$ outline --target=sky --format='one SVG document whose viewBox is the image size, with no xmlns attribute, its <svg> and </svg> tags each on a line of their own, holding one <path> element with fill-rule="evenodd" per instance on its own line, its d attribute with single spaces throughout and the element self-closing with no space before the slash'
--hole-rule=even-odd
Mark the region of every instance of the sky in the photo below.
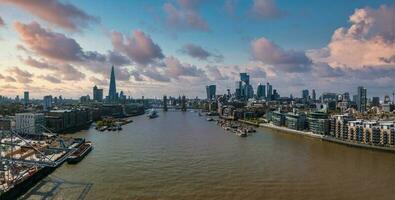
<svg viewBox="0 0 395 200">
<path fill-rule="evenodd" d="M 133 98 L 186 95 L 190 97 L 205 97 L 205 85 L 217 84 L 217 93 L 226 93 L 227 87 L 233 91 L 240 72 L 247 72 L 255 89 L 259 83 L 270 82 L 282 96 L 300 96 L 303 89 L 315 89 L 318 93 L 331 92 L 355 94 L 359 85 L 367 88 L 369 97 L 391 95 L 395 89 L 395 2 L 388 0 L 308 0 L 304 1 L 268 0 L 121 0 L 114 1 L 42 0 L 0 0 L 0 95 L 13 97 L 23 95 L 23 91 L 29 91 L 32 98 L 41 98 L 48 94 L 70 98 L 78 98 L 83 95 L 92 95 L 92 87 L 96 85 L 108 93 L 110 68 L 114 64 L 118 90 Z"/>
</svg>

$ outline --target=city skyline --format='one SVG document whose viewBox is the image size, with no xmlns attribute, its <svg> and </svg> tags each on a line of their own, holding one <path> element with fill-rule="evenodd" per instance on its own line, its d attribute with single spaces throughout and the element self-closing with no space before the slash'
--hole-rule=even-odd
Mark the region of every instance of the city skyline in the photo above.
<svg viewBox="0 0 395 200">
<path fill-rule="evenodd" d="M 229 0 L 212 2 L 191 0 L 145 2 L 137 1 L 119 1 L 115 4 L 100 2 L 92 6 L 88 2 L 68 1 L 37 1 L 35 5 L 25 0 L 18 1 L 0 0 L 0 83 L 1 95 L 13 97 L 17 95 L 23 96 L 24 91 L 29 91 L 29 99 L 40 98 L 47 95 L 71 97 L 76 99 L 83 95 L 91 94 L 94 85 L 109 91 L 111 65 L 114 65 L 118 91 L 124 91 L 126 95 L 138 98 L 142 96 L 153 97 L 184 95 L 206 97 L 205 85 L 216 84 L 218 94 L 226 94 L 226 89 L 235 90 L 235 81 L 239 80 L 239 73 L 249 73 L 252 87 L 256 92 L 258 84 L 269 82 L 275 86 L 281 96 L 300 96 L 302 89 L 316 90 L 318 95 L 324 92 L 349 92 L 356 95 L 358 85 L 367 88 L 367 97 L 392 95 L 395 70 L 395 5 L 390 1 L 355 1 L 344 4 L 340 1 L 316 1 L 301 5 L 284 1 L 260 0 L 243 1 Z"/>
</svg>

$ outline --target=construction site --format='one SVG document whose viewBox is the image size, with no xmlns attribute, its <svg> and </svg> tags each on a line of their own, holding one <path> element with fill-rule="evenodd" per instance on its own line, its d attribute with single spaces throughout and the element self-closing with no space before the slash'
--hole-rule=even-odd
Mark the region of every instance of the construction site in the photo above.
<svg viewBox="0 0 395 200">
<path fill-rule="evenodd" d="M 52 172 L 69 158 L 69 156 L 76 152 L 79 146 L 85 142 L 84 139 L 67 137 L 61 136 L 50 131 L 43 127 L 43 132 L 39 134 L 26 134 L 25 131 L 13 129 L 13 130 L 0 132 L 0 195 L 1 199 L 16 199 L 25 193 L 36 184 Z"/>
</svg>

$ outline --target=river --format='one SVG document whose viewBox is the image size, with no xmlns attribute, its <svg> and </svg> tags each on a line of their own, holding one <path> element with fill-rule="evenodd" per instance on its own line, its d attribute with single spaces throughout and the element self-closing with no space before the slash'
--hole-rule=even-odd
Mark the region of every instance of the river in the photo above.
<svg viewBox="0 0 395 200">
<path fill-rule="evenodd" d="M 228 200 L 235 199 L 341 199 L 395 199 L 395 154 L 364 149 L 355 148 L 327 142 L 316 139 L 282 133 L 260 127 L 251 137 L 241 138 L 224 130 L 213 122 L 209 122 L 192 112 L 160 112 L 158 118 L 148 119 L 145 115 L 133 118 L 134 122 L 127 125 L 119 132 L 99 132 L 92 128 L 72 135 L 78 137 L 84 137 L 94 143 L 94 149 L 86 158 L 76 165 L 64 164 L 28 192 L 23 198 L 32 199 L 44 197 L 58 199 L 158 199 L 165 200 L 224 199 Z"/>
</svg>

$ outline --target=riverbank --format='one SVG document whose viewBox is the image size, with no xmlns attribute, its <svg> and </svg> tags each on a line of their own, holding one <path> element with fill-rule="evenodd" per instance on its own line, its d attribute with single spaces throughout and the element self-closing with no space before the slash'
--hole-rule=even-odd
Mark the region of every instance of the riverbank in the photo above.
<svg viewBox="0 0 395 200">
<path fill-rule="evenodd" d="M 259 124 L 258 122 L 255 122 L 244 120 L 239 119 L 238 121 L 242 123 L 244 123 L 250 125 L 257 126 L 258 128 Z"/>
<path fill-rule="evenodd" d="M 295 130 L 284 127 L 280 127 L 269 123 L 262 123 L 258 125 L 261 127 L 270 128 L 270 129 L 282 131 L 286 133 L 296 134 L 299 135 L 315 138 L 322 139 L 323 137 L 323 135 L 313 134 L 315 133 L 310 132 Z"/>
<path fill-rule="evenodd" d="M 321 140 L 340 144 L 345 145 L 352 147 L 362 148 L 389 152 L 395 153 L 395 148 L 381 146 L 377 146 L 352 142 L 350 141 L 346 141 L 337 139 L 330 136 L 326 136 L 312 133 L 312 132 L 301 131 L 290 129 L 285 127 L 281 127 L 268 123 L 262 123 L 258 126 L 262 127 L 280 131 L 287 133 L 310 137 L 312 138 L 321 139 Z"/>
</svg>

